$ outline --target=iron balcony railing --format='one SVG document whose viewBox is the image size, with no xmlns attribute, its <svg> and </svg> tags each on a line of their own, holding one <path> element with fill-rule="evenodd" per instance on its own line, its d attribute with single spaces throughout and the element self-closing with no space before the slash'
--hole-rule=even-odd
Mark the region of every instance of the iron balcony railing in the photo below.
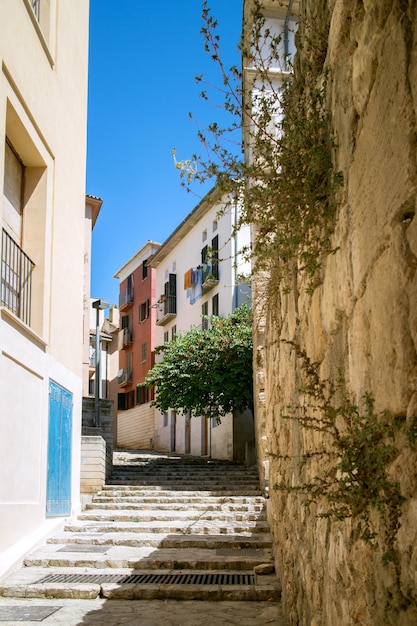
<svg viewBox="0 0 417 626">
<path fill-rule="evenodd" d="M 156 325 L 163 325 L 172 319 L 176 317 L 177 309 L 176 302 L 176 296 L 172 295 L 163 295 L 158 303 L 157 314 L 157 318 Z"/>
<path fill-rule="evenodd" d="M 123 328 L 122 331 L 122 347 L 132 344 L 133 340 L 133 335 L 132 331 L 128 328 Z"/>
<path fill-rule="evenodd" d="M 31 321 L 32 289 L 32 274 L 35 264 L 23 251 L 3 228 L 2 235 L 1 272 L 1 304 L 9 309 L 25 323 L 30 326 Z"/>
<path fill-rule="evenodd" d="M 203 283 L 208 280 L 218 281 L 219 279 L 219 267 L 218 262 L 213 262 L 211 263 L 203 264 L 203 273 L 202 277 Z"/>
<path fill-rule="evenodd" d="M 125 369 L 121 369 L 118 373 L 118 385 L 121 386 L 125 385 L 132 382 L 132 370 Z"/>
<path fill-rule="evenodd" d="M 133 294 L 134 296 L 133 288 L 128 288 L 120 292 L 119 299 L 119 308 L 121 309 L 127 306 L 128 305 L 133 304 Z"/>
</svg>

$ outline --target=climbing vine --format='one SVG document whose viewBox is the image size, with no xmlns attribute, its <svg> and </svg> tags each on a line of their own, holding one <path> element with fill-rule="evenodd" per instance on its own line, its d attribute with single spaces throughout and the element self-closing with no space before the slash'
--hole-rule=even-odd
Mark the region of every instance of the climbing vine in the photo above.
<svg viewBox="0 0 417 626">
<path fill-rule="evenodd" d="M 220 69 L 222 86 L 218 91 L 223 99 L 223 107 L 230 115 L 231 123 L 223 129 L 216 122 L 198 133 L 204 156 L 195 154 L 188 160 L 175 161 L 184 185 L 189 189 L 193 182 L 212 179 L 230 200 L 223 211 L 239 200 L 241 206 L 240 219 L 236 225 L 237 230 L 244 224 L 253 224 L 254 237 L 251 248 L 245 251 L 253 263 L 255 273 L 266 269 L 274 275 L 271 283 L 289 289 L 294 271 L 306 276 L 307 289 L 311 291 L 316 284 L 323 257 L 333 250 L 331 238 L 335 223 L 336 193 L 342 179 L 333 166 L 334 141 L 328 105 L 328 72 L 324 65 L 328 37 L 318 35 L 313 17 L 303 17 L 298 45 L 308 47 L 309 63 L 294 69 L 283 49 L 283 34 L 276 31 L 265 17 L 261 2 L 254 0 L 252 9 L 246 17 L 240 48 L 243 60 L 243 72 L 234 67 L 227 71 L 221 60 L 217 23 L 204 0 L 202 33 L 206 50 Z M 196 79 L 203 84 L 202 98 L 208 100 L 211 86 L 206 84 L 202 75 Z"/>
<path fill-rule="evenodd" d="M 326 506 L 318 516 L 340 521 L 350 517 L 360 521 L 362 539 L 371 543 L 378 537 L 379 543 L 384 543 L 383 562 L 387 563 L 393 560 L 394 542 L 398 530 L 402 504 L 404 500 L 399 483 L 390 477 L 390 466 L 399 454 L 395 441 L 402 428 L 410 440 L 414 434 L 414 428 L 404 430 L 402 421 L 394 419 L 387 411 L 376 412 L 374 399 L 370 393 L 364 393 L 361 406 L 352 403 L 344 391 L 342 378 L 334 382 L 320 380 L 318 364 L 312 363 L 303 350 L 293 343 L 287 341 L 295 350 L 306 382 L 299 392 L 303 399 L 297 407 L 288 407 L 288 412 L 281 416 L 287 420 L 295 420 L 302 428 L 319 433 L 320 446 L 310 451 L 304 451 L 301 465 L 318 456 L 321 458 L 320 470 L 315 475 L 309 470 L 307 480 L 294 485 L 283 479 L 274 485 L 274 490 L 305 494 L 307 507 L 314 503 Z M 382 540 L 376 529 L 372 515 L 375 510 L 383 523 L 384 535 Z"/>
</svg>

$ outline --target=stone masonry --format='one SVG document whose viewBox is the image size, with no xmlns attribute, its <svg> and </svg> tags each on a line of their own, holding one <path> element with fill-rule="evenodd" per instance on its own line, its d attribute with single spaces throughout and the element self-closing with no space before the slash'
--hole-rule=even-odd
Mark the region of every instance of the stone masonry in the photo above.
<svg viewBox="0 0 417 626">
<path fill-rule="evenodd" d="M 312 12 L 317 30 L 328 38 L 326 64 L 329 70 L 330 104 L 335 142 L 335 170 L 343 172 L 344 184 L 340 191 L 336 226 L 331 246 L 337 251 L 324 260 L 322 281 L 310 296 L 302 283 L 289 294 L 280 294 L 270 303 L 255 336 L 258 458 L 260 467 L 268 466 L 271 498 L 268 509 L 274 540 L 276 562 L 283 581 L 283 603 L 291 624 L 299 626 L 400 626 L 417 624 L 417 453 L 406 437 L 398 436 L 396 461 L 388 468 L 391 479 L 398 481 L 405 500 L 401 507 L 400 527 L 395 537 L 393 562 L 383 565 L 380 539 L 385 531 L 376 512 L 372 512 L 374 525 L 379 531 L 374 547 L 360 539 L 361 520 L 351 518 L 339 523 L 318 516 L 318 507 L 304 508 L 302 496 L 274 490 L 274 485 L 284 479 L 293 485 L 321 473 L 321 460 L 306 463 L 305 451 L 318 449 L 316 434 L 281 418 L 288 406 L 300 401 L 301 361 L 288 341 L 296 343 L 319 368 L 321 380 L 342 378 L 352 404 L 362 405 L 365 392 L 373 395 L 377 414 L 387 413 L 406 429 L 417 414 L 417 221 L 415 217 L 417 176 L 416 159 L 417 65 L 417 2 L 413 0 L 332 0 L 319 6 L 315 0 L 300 2 L 300 15 Z M 303 50 L 298 53 L 302 67 Z"/>
</svg>

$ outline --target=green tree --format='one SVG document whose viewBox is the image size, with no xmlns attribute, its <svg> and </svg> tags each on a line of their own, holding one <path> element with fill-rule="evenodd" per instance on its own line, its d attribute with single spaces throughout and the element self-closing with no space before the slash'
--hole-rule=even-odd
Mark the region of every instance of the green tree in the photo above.
<svg viewBox="0 0 417 626">
<path fill-rule="evenodd" d="M 226 414 L 242 411 L 253 406 L 252 353 L 252 317 L 250 308 L 246 305 L 242 305 L 226 318 L 212 316 L 208 318 L 210 327 L 206 329 L 193 327 L 186 332 L 178 334 L 174 340 L 156 348 L 156 353 L 163 354 L 163 358 L 149 371 L 144 385 L 156 387 L 155 399 L 152 404 L 162 412 L 166 412 L 169 408 L 196 416 L 214 417 L 220 421 Z"/>
</svg>

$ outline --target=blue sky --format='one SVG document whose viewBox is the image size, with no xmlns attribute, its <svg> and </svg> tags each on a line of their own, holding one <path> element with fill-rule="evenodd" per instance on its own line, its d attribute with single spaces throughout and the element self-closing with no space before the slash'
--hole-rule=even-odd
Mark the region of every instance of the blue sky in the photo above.
<svg viewBox="0 0 417 626">
<path fill-rule="evenodd" d="M 199 197 L 181 188 L 179 174 L 174 166 L 171 150 L 175 147 L 178 159 L 185 159 L 200 151 L 196 122 L 188 120 L 189 111 L 204 125 L 213 121 L 221 123 L 222 111 L 198 98 L 202 87 L 195 83 L 194 76 L 202 74 L 212 82 L 219 84 L 220 78 L 215 65 L 204 49 L 201 27 L 201 0 L 161 0 L 155 3 L 148 0 L 90 0 L 90 31 L 87 176 L 87 193 L 103 198 L 103 205 L 93 233 L 91 296 L 118 303 L 118 282 L 112 275 L 148 240 L 163 242 L 199 201 Z M 242 0 L 210 0 L 209 5 L 218 21 L 222 57 L 227 67 L 240 64 L 238 47 L 242 20 Z M 196 192 L 203 196 L 206 190 L 196 188 Z"/>
</svg>

